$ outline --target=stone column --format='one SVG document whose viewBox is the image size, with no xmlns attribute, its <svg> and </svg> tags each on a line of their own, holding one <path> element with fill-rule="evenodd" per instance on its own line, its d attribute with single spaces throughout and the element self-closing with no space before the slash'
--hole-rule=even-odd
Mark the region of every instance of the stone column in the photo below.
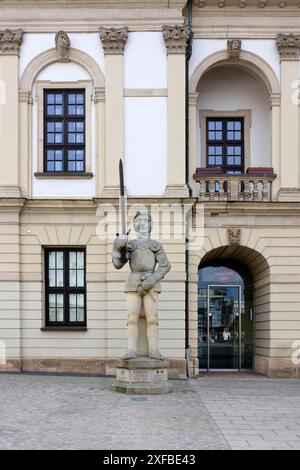
<svg viewBox="0 0 300 470">
<path fill-rule="evenodd" d="M 96 166 L 97 170 L 96 179 L 96 197 L 101 196 L 105 186 L 106 157 L 105 148 L 105 88 L 95 88 L 94 97 L 97 127 L 96 128 L 96 148 L 97 162 Z"/>
<path fill-rule="evenodd" d="M 269 99 L 271 116 L 271 142 L 272 166 L 277 177 L 272 183 L 272 199 L 277 200 L 279 191 L 281 186 L 280 185 L 281 170 L 280 165 L 280 94 L 275 93 L 271 94 Z"/>
<path fill-rule="evenodd" d="M 105 141 L 106 145 L 105 170 L 105 183 L 102 195 L 114 197 L 118 196 L 119 184 L 118 169 L 119 159 L 124 157 L 124 124 L 123 89 L 123 58 L 124 50 L 128 35 L 128 31 L 127 27 L 116 28 L 113 27 L 109 28 L 100 28 L 100 37 L 105 55 L 105 80 L 106 84 L 105 91 Z"/>
<path fill-rule="evenodd" d="M 185 179 L 185 71 L 186 51 L 188 42 L 191 32 L 188 26 L 177 26 L 163 25 L 163 34 L 167 50 L 168 57 L 167 62 L 168 98 L 168 108 L 167 112 L 168 126 L 167 175 L 167 186 L 165 192 L 165 196 L 170 197 L 183 197 L 188 196 L 188 192 Z"/>
<path fill-rule="evenodd" d="M 279 200 L 300 200 L 300 176 L 299 153 L 299 112 L 298 97 L 299 65 L 300 35 L 288 34 L 278 34 L 276 42 L 280 57 L 281 71 L 281 142 L 280 146 L 281 154 L 281 163 L 280 167 L 281 181 L 281 188 L 279 194 Z"/>
<path fill-rule="evenodd" d="M 0 146 L 1 150 L 0 157 L 0 197 L 6 196 L 17 197 L 21 195 L 18 172 L 18 138 L 19 128 L 18 124 L 19 120 L 18 78 L 19 70 L 19 53 L 23 35 L 22 30 L 8 30 L 0 31 Z"/>
<path fill-rule="evenodd" d="M 199 93 L 190 93 L 189 96 L 189 184 L 193 191 L 193 195 L 195 195 L 196 186 L 196 182 L 193 178 L 196 168 L 197 164 L 197 156 L 196 152 L 197 148 L 196 146 L 197 132 L 197 125 L 198 121 L 197 116 L 197 105 Z"/>
</svg>

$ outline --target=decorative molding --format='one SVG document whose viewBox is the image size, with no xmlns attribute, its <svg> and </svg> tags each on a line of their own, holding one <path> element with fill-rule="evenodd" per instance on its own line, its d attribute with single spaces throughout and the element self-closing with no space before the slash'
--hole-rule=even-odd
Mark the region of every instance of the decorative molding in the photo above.
<svg viewBox="0 0 300 470">
<path fill-rule="evenodd" d="M 20 103 L 33 104 L 33 100 L 31 91 L 27 91 L 19 90 L 19 101 Z"/>
<path fill-rule="evenodd" d="M 168 91 L 166 88 L 156 89 L 135 89 L 131 88 L 133 89 L 124 89 L 124 97 L 167 97 L 168 95 Z"/>
<path fill-rule="evenodd" d="M 22 43 L 23 37 L 23 30 L 21 29 L 14 30 L 6 29 L 7 30 L 0 31 L 0 55 L 19 55 L 20 49 Z"/>
<path fill-rule="evenodd" d="M 196 106 L 198 101 L 199 95 L 199 93 L 197 92 L 195 93 L 189 93 L 189 106 Z"/>
<path fill-rule="evenodd" d="M 94 90 L 94 95 L 93 100 L 94 98 L 94 103 L 103 102 L 105 102 L 105 88 L 103 87 L 95 87 Z"/>
<path fill-rule="evenodd" d="M 239 39 L 229 39 L 227 42 L 227 44 L 228 58 L 234 60 L 239 60 L 240 56 L 242 41 Z"/>
<path fill-rule="evenodd" d="M 241 241 L 241 229 L 227 229 L 228 245 L 231 246 L 236 245 L 240 245 Z"/>
<path fill-rule="evenodd" d="M 162 27 L 163 35 L 168 54 L 175 53 L 186 53 L 189 39 L 192 37 L 192 32 L 190 26 L 170 25 L 163 25 Z"/>
<path fill-rule="evenodd" d="M 20 89 L 27 91 L 31 90 L 37 75 L 47 66 L 57 62 L 57 56 L 56 49 L 54 48 L 43 52 L 35 57 L 33 59 L 27 66 L 22 75 L 20 82 Z M 85 68 L 92 77 L 95 87 L 105 87 L 105 82 L 104 76 L 98 65 L 91 56 L 82 51 L 70 47 L 69 56 L 70 61 L 77 63 Z"/>
<path fill-rule="evenodd" d="M 300 34 L 296 34 L 290 33 L 289 34 L 279 33 L 276 39 L 276 43 L 281 60 L 298 60 L 300 51 Z"/>
<path fill-rule="evenodd" d="M 99 28 L 99 32 L 100 38 L 105 54 L 123 54 L 124 50 L 128 37 L 128 29 L 126 25 L 122 27 L 112 27 L 108 28 L 102 27 Z"/>
<path fill-rule="evenodd" d="M 271 95 L 270 93 L 269 100 L 270 108 L 274 107 L 275 106 L 280 106 L 281 102 L 281 94 L 279 93 L 272 93 Z"/>
<path fill-rule="evenodd" d="M 265 84 L 269 93 L 280 93 L 280 83 L 274 71 L 270 65 L 260 57 L 252 52 L 241 50 L 240 54 L 240 58 L 238 62 L 238 66 L 254 76 L 259 77 Z M 231 62 L 234 66 L 237 63 L 228 59 L 228 49 L 211 54 L 207 57 L 196 67 L 190 79 L 190 92 L 193 93 L 197 92 L 197 88 L 200 80 L 203 74 L 213 67 L 217 65 L 230 64 Z"/>
<path fill-rule="evenodd" d="M 67 34 L 63 31 L 58 31 L 55 36 L 55 42 L 57 57 L 57 61 L 60 62 L 68 62 L 71 60 L 69 59 L 70 45 L 71 45 L 70 40 Z"/>
<path fill-rule="evenodd" d="M 260 8 L 265 8 L 267 4 L 267 0 L 258 0 L 258 2 L 257 6 Z"/>
</svg>

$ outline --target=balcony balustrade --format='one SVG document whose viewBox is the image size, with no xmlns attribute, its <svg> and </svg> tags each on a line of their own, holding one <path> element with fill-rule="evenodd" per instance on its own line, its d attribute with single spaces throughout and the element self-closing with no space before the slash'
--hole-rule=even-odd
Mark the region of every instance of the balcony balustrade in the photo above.
<svg viewBox="0 0 300 470">
<path fill-rule="evenodd" d="M 272 201 L 272 181 L 276 178 L 276 174 L 255 174 L 257 175 L 243 174 L 234 175 L 228 174 L 205 174 L 205 171 L 200 174 L 195 173 L 194 178 L 199 186 L 199 201 Z"/>
</svg>

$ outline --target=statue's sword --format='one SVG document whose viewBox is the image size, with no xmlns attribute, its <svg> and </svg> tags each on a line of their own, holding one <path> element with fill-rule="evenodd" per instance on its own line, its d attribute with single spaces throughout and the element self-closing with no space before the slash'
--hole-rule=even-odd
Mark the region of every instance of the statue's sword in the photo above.
<svg viewBox="0 0 300 470">
<path fill-rule="evenodd" d="M 121 237 L 127 237 L 128 233 L 127 234 L 126 223 L 126 213 L 125 194 L 124 181 L 123 164 L 122 160 L 120 157 L 119 164 L 119 171 L 120 193 L 120 205 L 121 227 Z M 125 263 L 127 262 L 126 253 L 126 249 L 122 249 L 121 258 L 122 262 Z"/>
<path fill-rule="evenodd" d="M 120 192 L 120 200 L 121 230 L 121 234 L 125 236 L 127 235 L 126 224 L 126 219 L 125 198 L 124 178 L 123 169 L 123 163 L 121 158 L 120 157 L 119 164 L 119 172 Z"/>
</svg>

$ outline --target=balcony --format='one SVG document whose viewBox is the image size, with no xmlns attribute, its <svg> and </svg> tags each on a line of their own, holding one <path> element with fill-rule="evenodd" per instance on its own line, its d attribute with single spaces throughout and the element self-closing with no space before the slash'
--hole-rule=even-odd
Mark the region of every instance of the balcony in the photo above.
<svg viewBox="0 0 300 470">
<path fill-rule="evenodd" d="M 199 201 L 256 201 L 265 202 L 272 201 L 272 182 L 276 177 L 272 168 L 249 168 L 245 174 L 234 175 L 221 173 L 221 168 L 215 167 L 213 168 L 197 168 L 194 177 L 195 181 L 199 184 Z"/>
</svg>

